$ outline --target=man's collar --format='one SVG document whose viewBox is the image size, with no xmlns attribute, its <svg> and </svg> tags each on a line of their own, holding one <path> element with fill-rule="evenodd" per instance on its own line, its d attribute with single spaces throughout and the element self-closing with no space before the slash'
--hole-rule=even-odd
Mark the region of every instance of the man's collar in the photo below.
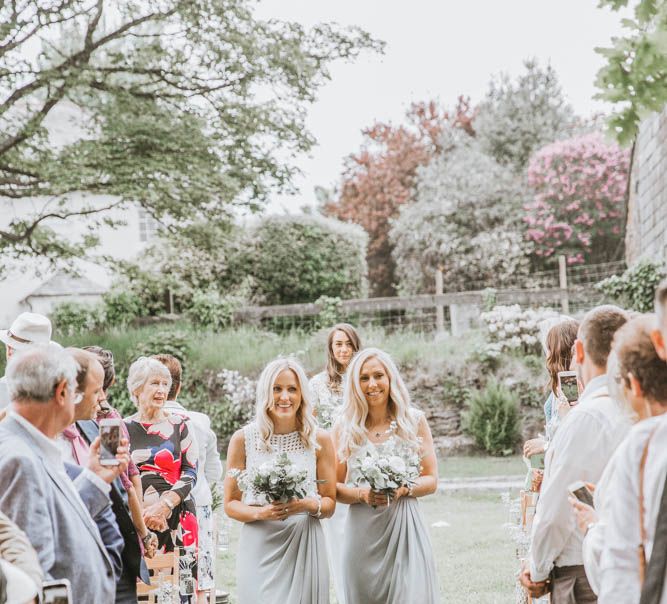
<svg viewBox="0 0 667 604">
<path fill-rule="evenodd" d="M 580 401 L 584 399 L 592 393 L 601 388 L 608 386 L 608 378 L 606 374 L 602 374 L 593 378 L 588 382 L 580 396 Z"/>
<path fill-rule="evenodd" d="M 13 410 L 11 410 L 7 416 L 12 418 L 24 428 L 47 457 L 47 459 L 58 461 L 62 461 L 62 454 L 56 442 L 52 439 L 48 437 L 25 418 Z"/>
</svg>

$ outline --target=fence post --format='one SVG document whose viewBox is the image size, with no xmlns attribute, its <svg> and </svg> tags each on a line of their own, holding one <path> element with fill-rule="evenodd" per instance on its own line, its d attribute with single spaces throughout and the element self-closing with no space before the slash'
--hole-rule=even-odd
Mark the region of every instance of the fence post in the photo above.
<svg viewBox="0 0 667 604">
<path fill-rule="evenodd" d="M 444 307 L 440 305 L 436 305 L 436 334 L 440 335 L 444 333 Z M 443 284 L 443 274 L 442 269 L 438 267 L 435 273 L 435 291 L 436 295 L 442 295 L 444 287 Z"/>
<path fill-rule="evenodd" d="M 566 258 L 564 255 L 560 255 L 558 259 L 559 265 L 559 286 L 561 290 L 561 309 L 564 314 L 569 314 L 569 303 L 568 292 L 567 273 Z"/>
</svg>

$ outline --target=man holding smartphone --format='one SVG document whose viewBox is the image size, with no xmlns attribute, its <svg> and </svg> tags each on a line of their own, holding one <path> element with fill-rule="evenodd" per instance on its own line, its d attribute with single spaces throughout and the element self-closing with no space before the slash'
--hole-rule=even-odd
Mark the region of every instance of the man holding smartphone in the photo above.
<svg viewBox="0 0 667 604">
<path fill-rule="evenodd" d="M 564 418 L 545 457 L 545 473 L 533 523 L 529 568 L 524 569 L 521 576 L 522 583 L 535 598 L 551 588 L 552 604 L 584 604 L 598 602 L 595 594 L 590 587 L 583 568 L 582 538 L 576 529 L 574 516 L 568 500 L 568 486 L 579 480 L 596 483 L 613 452 L 630 428 L 630 423 L 618 404 L 609 397 L 606 380 L 606 366 L 614 334 L 627 321 L 627 315 L 622 309 L 612 306 L 601 306 L 590 311 L 581 322 L 575 347 L 575 354 L 580 381 L 584 388 L 578 403 Z"/>
<path fill-rule="evenodd" d="M 108 486 L 127 465 L 127 447 L 119 450 L 119 465 L 113 468 L 99 466 L 99 439 L 90 446 L 88 468 L 79 468 L 66 464 L 55 441 L 57 435 L 73 421 L 76 401 L 76 378 L 79 367 L 71 353 L 59 347 L 47 345 L 31 347 L 13 356 L 7 368 L 7 383 L 12 402 L 12 410 L 0 426 L 0 509 L 25 532 L 36 551 L 46 579 L 69 579 L 72 589 L 73 601 L 78 603 L 113 604 L 116 581 L 113 564 L 94 518 L 109 508 Z M 74 481 L 66 472 L 74 468 L 78 473 Z"/>
</svg>

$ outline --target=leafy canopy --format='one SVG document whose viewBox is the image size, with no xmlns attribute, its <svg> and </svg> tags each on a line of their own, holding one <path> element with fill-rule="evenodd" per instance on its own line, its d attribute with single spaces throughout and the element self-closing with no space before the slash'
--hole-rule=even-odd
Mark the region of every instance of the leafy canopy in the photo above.
<svg viewBox="0 0 667 604">
<path fill-rule="evenodd" d="M 618 108 L 609 120 L 609 125 L 621 145 L 626 145 L 634 140 L 641 120 L 652 112 L 662 110 L 667 102 L 667 2 L 663 0 L 640 0 L 634 6 L 634 19 L 622 19 L 622 25 L 628 32 L 626 36 L 612 39 L 610 47 L 596 49 L 605 59 L 605 64 L 598 72 L 596 82 L 599 91 L 597 98 L 611 102 Z M 628 0 L 600 0 L 600 6 L 617 11 L 630 5 Z"/>
<path fill-rule="evenodd" d="M 322 24 L 307 30 L 295 23 L 256 19 L 249 0 L 22 0 L 0 4 L 0 196 L 13 200 L 19 217 L 0 230 L 0 250 L 9 256 L 40 255 L 54 260 L 81 255 L 95 240 L 91 229 L 102 220 L 110 222 L 109 209 L 136 202 L 172 231 L 185 222 L 226 220 L 231 203 L 258 208 L 271 188 L 288 188 L 296 169 L 292 160 L 315 142 L 304 126 L 305 108 L 329 76 L 328 65 L 333 59 L 354 59 L 362 49 L 382 47 L 359 29 Z M 60 236 L 49 226 L 78 216 L 90 219 L 91 233 L 79 241 Z M 66 108 L 77 117 L 63 141 L 53 141 L 47 117 Z M 66 200 L 75 190 L 108 196 L 76 207 Z M 26 204 L 37 198 L 34 211 Z"/>
</svg>

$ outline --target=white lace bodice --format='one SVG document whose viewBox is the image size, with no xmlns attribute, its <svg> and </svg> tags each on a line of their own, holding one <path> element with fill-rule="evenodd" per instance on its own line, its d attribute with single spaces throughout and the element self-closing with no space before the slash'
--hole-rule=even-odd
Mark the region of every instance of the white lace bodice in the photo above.
<svg viewBox="0 0 667 604">
<path fill-rule="evenodd" d="M 253 422 L 243 428 L 245 440 L 246 469 L 258 467 L 264 463 L 273 461 L 280 453 L 285 453 L 298 470 L 307 470 L 309 483 L 308 496 L 315 496 L 317 492 L 316 484 L 317 475 L 317 461 L 315 449 L 307 449 L 302 442 L 298 432 L 293 432 L 286 434 L 273 434 L 270 438 L 271 451 L 266 449 L 260 438 L 257 425 Z M 265 501 L 250 491 L 243 493 L 243 502 L 249 505 L 263 505 Z"/>
</svg>

